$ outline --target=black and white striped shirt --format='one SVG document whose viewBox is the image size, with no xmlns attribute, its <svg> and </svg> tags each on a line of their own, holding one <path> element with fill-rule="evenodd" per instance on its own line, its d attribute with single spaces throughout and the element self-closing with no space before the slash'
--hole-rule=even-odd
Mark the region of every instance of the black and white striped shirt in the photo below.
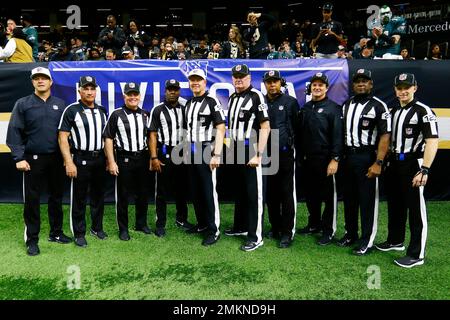
<svg viewBox="0 0 450 320">
<path fill-rule="evenodd" d="M 120 151 L 136 152 L 144 150 L 147 148 L 147 140 L 148 126 L 147 128 L 149 117 L 148 112 L 138 108 L 135 112 L 124 105 L 119 109 L 114 110 L 111 114 L 109 118 L 103 133 L 103 137 L 115 140 L 116 147 Z"/>
<path fill-rule="evenodd" d="M 344 103 L 343 108 L 345 143 L 347 147 L 377 146 L 379 136 L 392 132 L 391 123 L 391 115 L 385 103 L 377 97 L 369 95 L 370 96 L 354 96 Z"/>
<path fill-rule="evenodd" d="M 228 127 L 230 138 L 236 141 L 241 141 L 251 138 L 252 129 L 256 132 L 258 132 L 260 128 L 260 124 L 265 121 L 269 120 L 268 109 L 263 94 L 251 86 L 246 90 L 239 94 L 235 92 L 230 96 L 228 104 Z"/>
<path fill-rule="evenodd" d="M 403 108 L 398 104 L 391 109 L 393 128 L 391 142 L 391 151 L 398 154 L 405 153 L 423 153 L 425 146 L 425 139 L 432 138 L 438 138 L 438 128 L 436 115 L 431 108 L 420 102 L 415 99 Z"/>
<path fill-rule="evenodd" d="M 93 108 L 90 108 L 84 105 L 81 100 L 68 106 L 62 114 L 58 129 L 60 131 L 71 132 L 70 139 L 72 148 L 79 151 L 98 151 L 103 149 L 103 144 L 102 133 L 106 123 L 106 110 L 101 106 L 95 104 Z"/>
<path fill-rule="evenodd" d="M 160 104 L 156 106 L 151 110 L 149 124 L 149 131 L 153 132 L 157 132 L 158 142 L 165 145 L 174 147 L 180 143 L 183 137 L 183 124 L 184 112 L 185 106 L 179 103 L 174 107 L 171 106 L 165 102 Z"/>
<path fill-rule="evenodd" d="M 214 128 L 220 124 L 225 123 L 225 115 L 221 105 L 217 99 L 206 92 L 205 94 L 199 97 L 194 97 L 187 101 L 185 109 L 184 128 L 186 129 L 187 141 L 192 142 L 211 142 L 214 138 Z"/>
</svg>

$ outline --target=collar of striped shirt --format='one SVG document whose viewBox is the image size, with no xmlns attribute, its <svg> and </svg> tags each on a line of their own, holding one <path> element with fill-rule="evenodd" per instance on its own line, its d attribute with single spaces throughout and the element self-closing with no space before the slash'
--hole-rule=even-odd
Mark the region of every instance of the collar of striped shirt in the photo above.
<svg viewBox="0 0 450 320">
<path fill-rule="evenodd" d="M 129 109 L 129 108 L 125 106 L 127 105 L 123 105 L 122 108 L 127 114 L 136 113 L 142 113 L 142 109 L 138 107 L 136 110 Z"/>
<path fill-rule="evenodd" d="M 239 93 L 237 92 L 235 92 L 235 94 L 237 97 L 241 97 L 244 96 L 253 89 L 253 87 L 251 84 L 247 89 Z"/>
<path fill-rule="evenodd" d="M 207 91 L 205 91 L 205 93 L 203 95 L 195 97 L 196 96 L 192 97 L 192 101 L 195 102 L 200 102 L 207 96 L 209 92 Z"/>
<path fill-rule="evenodd" d="M 80 100 L 82 99 L 78 100 L 79 103 L 83 108 L 88 109 L 95 109 L 99 107 L 99 105 L 97 105 L 94 101 L 94 107 L 92 108 L 89 107 Z"/>
<path fill-rule="evenodd" d="M 178 101 L 175 106 L 173 106 L 165 100 L 164 101 L 164 105 L 169 109 L 176 108 L 180 108 L 181 106 L 181 105 Z"/>
<path fill-rule="evenodd" d="M 416 105 L 414 104 L 418 101 L 417 100 L 415 97 L 413 100 L 403 107 L 401 105 L 399 101 L 398 106 L 400 108 L 406 109 L 404 110 L 408 109 L 414 105 Z"/>
</svg>

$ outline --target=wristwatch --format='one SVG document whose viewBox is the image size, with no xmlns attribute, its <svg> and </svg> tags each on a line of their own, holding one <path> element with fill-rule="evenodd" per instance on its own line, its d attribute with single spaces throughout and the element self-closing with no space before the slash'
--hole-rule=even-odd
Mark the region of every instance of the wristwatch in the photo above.
<svg viewBox="0 0 450 320">
<path fill-rule="evenodd" d="M 377 159 L 376 162 L 377 165 L 382 166 L 384 162 L 385 161 L 381 159 Z"/>
<path fill-rule="evenodd" d="M 340 160 L 340 157 L 338 156 L 334 156 L 333 159 L 334 160 L 337 162 L 341 161 Z"/>
</svg>

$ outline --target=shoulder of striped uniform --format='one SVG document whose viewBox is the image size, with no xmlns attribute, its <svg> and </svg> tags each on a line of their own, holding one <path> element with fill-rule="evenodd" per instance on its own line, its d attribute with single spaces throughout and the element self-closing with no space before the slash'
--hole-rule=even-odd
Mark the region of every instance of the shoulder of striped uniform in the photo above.
<svg viewBox="0 0 450 320">
<path fill-rule="evenodd" d="M 221 105 L 221 104 L 219 100 L 214 96 L 209 93 L 208 93 L 206 97 L 206 99 L 207 97 L 209 101 L 207 102 L 211 102 L 215 104 L 216 105 L 222 106 Z"/>
<path fill-rule="evenodd" d="M 420 107 L 424 109 L 427 114 L 433 114 L 433 115 L 435 114 L 431 107 L 430 107 L 419 101 L 415 101 L 417 102 L 415 104 Z"/>
</svg>

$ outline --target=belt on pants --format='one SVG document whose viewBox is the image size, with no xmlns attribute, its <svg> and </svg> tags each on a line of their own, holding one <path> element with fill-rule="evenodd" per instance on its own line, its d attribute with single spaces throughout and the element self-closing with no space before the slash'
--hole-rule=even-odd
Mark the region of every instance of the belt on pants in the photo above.
<svg viewBox="0 0 450 320">
<path fill-rule="evenodd" d="M 78 150 L 74 150 L 73 153 L 78 155 L 85 156 L 93 157 L 93 158 L 102 156 L 103 154 L 104 156 L 104 152 L 103 150 L 91 151 Z"/>
<path fill-rule="evenodd" d="M 397 161 L 401 161 L 412 160 L 423 158 L 423 154 L 419 153 L 394 153 L 390 155 L 391 159 L 393 159 Z"/>
<path fill-rule="evenodd" d="M 127 151 L 123 150 L 117 151 L 117 155 L 119 156 L 123 156 L 138 157 L 146 154 L 148 150 L 146 149 L 138 151 Z"/>
<path fill-rule="evenodd" d="M 345 147 L 345 153 L 348 154 L 357 154 L 371 152 L 375 152 L 375 147 L 373 146 L 352 147 L 347 147 L 349 146 Z"/>
</svg>

